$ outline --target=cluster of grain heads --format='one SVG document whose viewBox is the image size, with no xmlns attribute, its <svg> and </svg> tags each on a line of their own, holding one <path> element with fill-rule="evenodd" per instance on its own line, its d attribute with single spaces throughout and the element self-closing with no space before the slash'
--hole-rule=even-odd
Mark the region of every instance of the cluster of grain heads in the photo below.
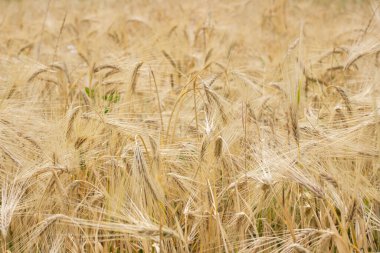
<svg viewBox="0 0 380 253">
<path fill-rule="evenodd" d="M 2 237 L 2 242 L 1 240 L 2 248 L 3 252 L 5 252 L 7 248 L 7 243 L 8 243 L 7 239 L 9 232 L 9 230 L 12 219 L 20 204 L 20 201 L 25 191 L 25 187 L 21 184 L 14 181 L 13 182 L 6 178 L 2 184 L 1 196 L 0 219 L 0 229 Z"/>
<path fill-rule="evenodd" d="M 47 1 L 41 9 L 41 2 L 39 1 L 0 1 L 0 50 L 0 247 L 3 252 L 161 252 L 330 252 L 376 252 L 380 249 L 379 168 L 380 164 L 379 89 L 379 10 L 375 4 L 367 1 L 299 1 L 280 0 L 268 1 L 169 1 Z"/>
</svg>

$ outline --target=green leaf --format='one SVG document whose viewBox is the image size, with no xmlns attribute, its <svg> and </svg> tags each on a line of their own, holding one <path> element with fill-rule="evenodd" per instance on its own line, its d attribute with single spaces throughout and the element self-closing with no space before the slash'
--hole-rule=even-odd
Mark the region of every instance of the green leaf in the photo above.
<svg viewBox="0 0 380 253">
<path fill-rule="evenodd" d="M 95 89 L 90 89 L 89 87 L 85 87 L 85 91 L 88 96 L 88 97 L 93 98 L 94 98 L 95 91 L 93 90 Z"/>
<path fill-rule="evenodd" d="M 297 105 L 301 104 L 300 103 L 301 97 L 301 88 L 302 84 L 301 81 L 299 81 L 297 91 Z"/>
<path fill-rule="evenodd" d="M 112 91 L 114 92 L 111 92 L 107 94 L 103 97 L 104 100 L 115 103 L 119 102 L 120 98 L 120 94 L 118 92 Z"/>
</svg>

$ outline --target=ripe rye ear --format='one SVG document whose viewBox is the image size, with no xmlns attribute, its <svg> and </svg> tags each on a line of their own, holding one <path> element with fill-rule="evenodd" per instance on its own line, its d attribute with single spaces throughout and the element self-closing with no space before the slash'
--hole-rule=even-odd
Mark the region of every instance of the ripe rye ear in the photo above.
<svg viewBox="0 0 380 253">
<path fill-rule="evenodd" d="M 290 114 L 289 112 L 291 127 L 293 135 L 294 138 L 298 146 L 299 144 L 299 129 L 298 125 L 297 110 L 295 110 L 291 105 L 290 110 Z"/>
<path fill-rule="evenodd" d="M 70 138 L 71 134 L 74 121 L 79 112 L 79 107 L 78 107 L 74 109 L 73 109 L 70 114 L 67 127 L 66 134 L 66 138 Z"/>
<path fill-rule="evenodd" d="M 134 94 L 136 90 L 136 86 L 137 82 L 139 69 L 142 67 L 143 63 L 144 62 L 139 62 L 141 63 L 138 63 L 135 67 L 133 72 L 132 75 L 130 83 L 130 91 L 133 95 Z"/>
<path fill-rule="evenodd" d="M 215 142 L 214 155 L 216 158 L 220 158 L 222 154 L 223 145 L 223 141 L 221 137 L 219 136 L 216 140 Z"/>
</svg>

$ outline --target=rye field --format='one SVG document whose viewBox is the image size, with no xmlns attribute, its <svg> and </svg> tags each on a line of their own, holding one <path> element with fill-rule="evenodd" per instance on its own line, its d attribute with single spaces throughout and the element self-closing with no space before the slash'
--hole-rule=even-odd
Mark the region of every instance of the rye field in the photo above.
<svg viewBox="0 0 380 253">
<path fill-rule="evenodd" d="M 373 0 L 125 0 L 0 0 L 0 251 L 4 253 L 34 252 L 159 253 L 227 252 L 256 253 L 282 252 L 287 253 L 367 253 L 380 251 L 380 2 Z"/>
</svg>

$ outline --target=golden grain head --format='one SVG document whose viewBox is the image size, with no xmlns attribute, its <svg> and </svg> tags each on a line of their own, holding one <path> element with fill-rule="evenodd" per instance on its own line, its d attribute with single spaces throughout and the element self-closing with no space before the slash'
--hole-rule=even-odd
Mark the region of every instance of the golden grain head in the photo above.
<svg viewBox="0 0 380 253">
<path fill-rule="evenodd" d="M 0 2 L 0 252 L 7 252 L 244 252 L 375 252 L 379 250 L 380 204 L 379 180 L 380 128 L 379 122 L 380 88 L 379 60 L 380 6 L 376 1 L 279 0 L 189 1 L 127 1 L 121 0 L 83 1 L 19 0 Z"/>
</svg>

